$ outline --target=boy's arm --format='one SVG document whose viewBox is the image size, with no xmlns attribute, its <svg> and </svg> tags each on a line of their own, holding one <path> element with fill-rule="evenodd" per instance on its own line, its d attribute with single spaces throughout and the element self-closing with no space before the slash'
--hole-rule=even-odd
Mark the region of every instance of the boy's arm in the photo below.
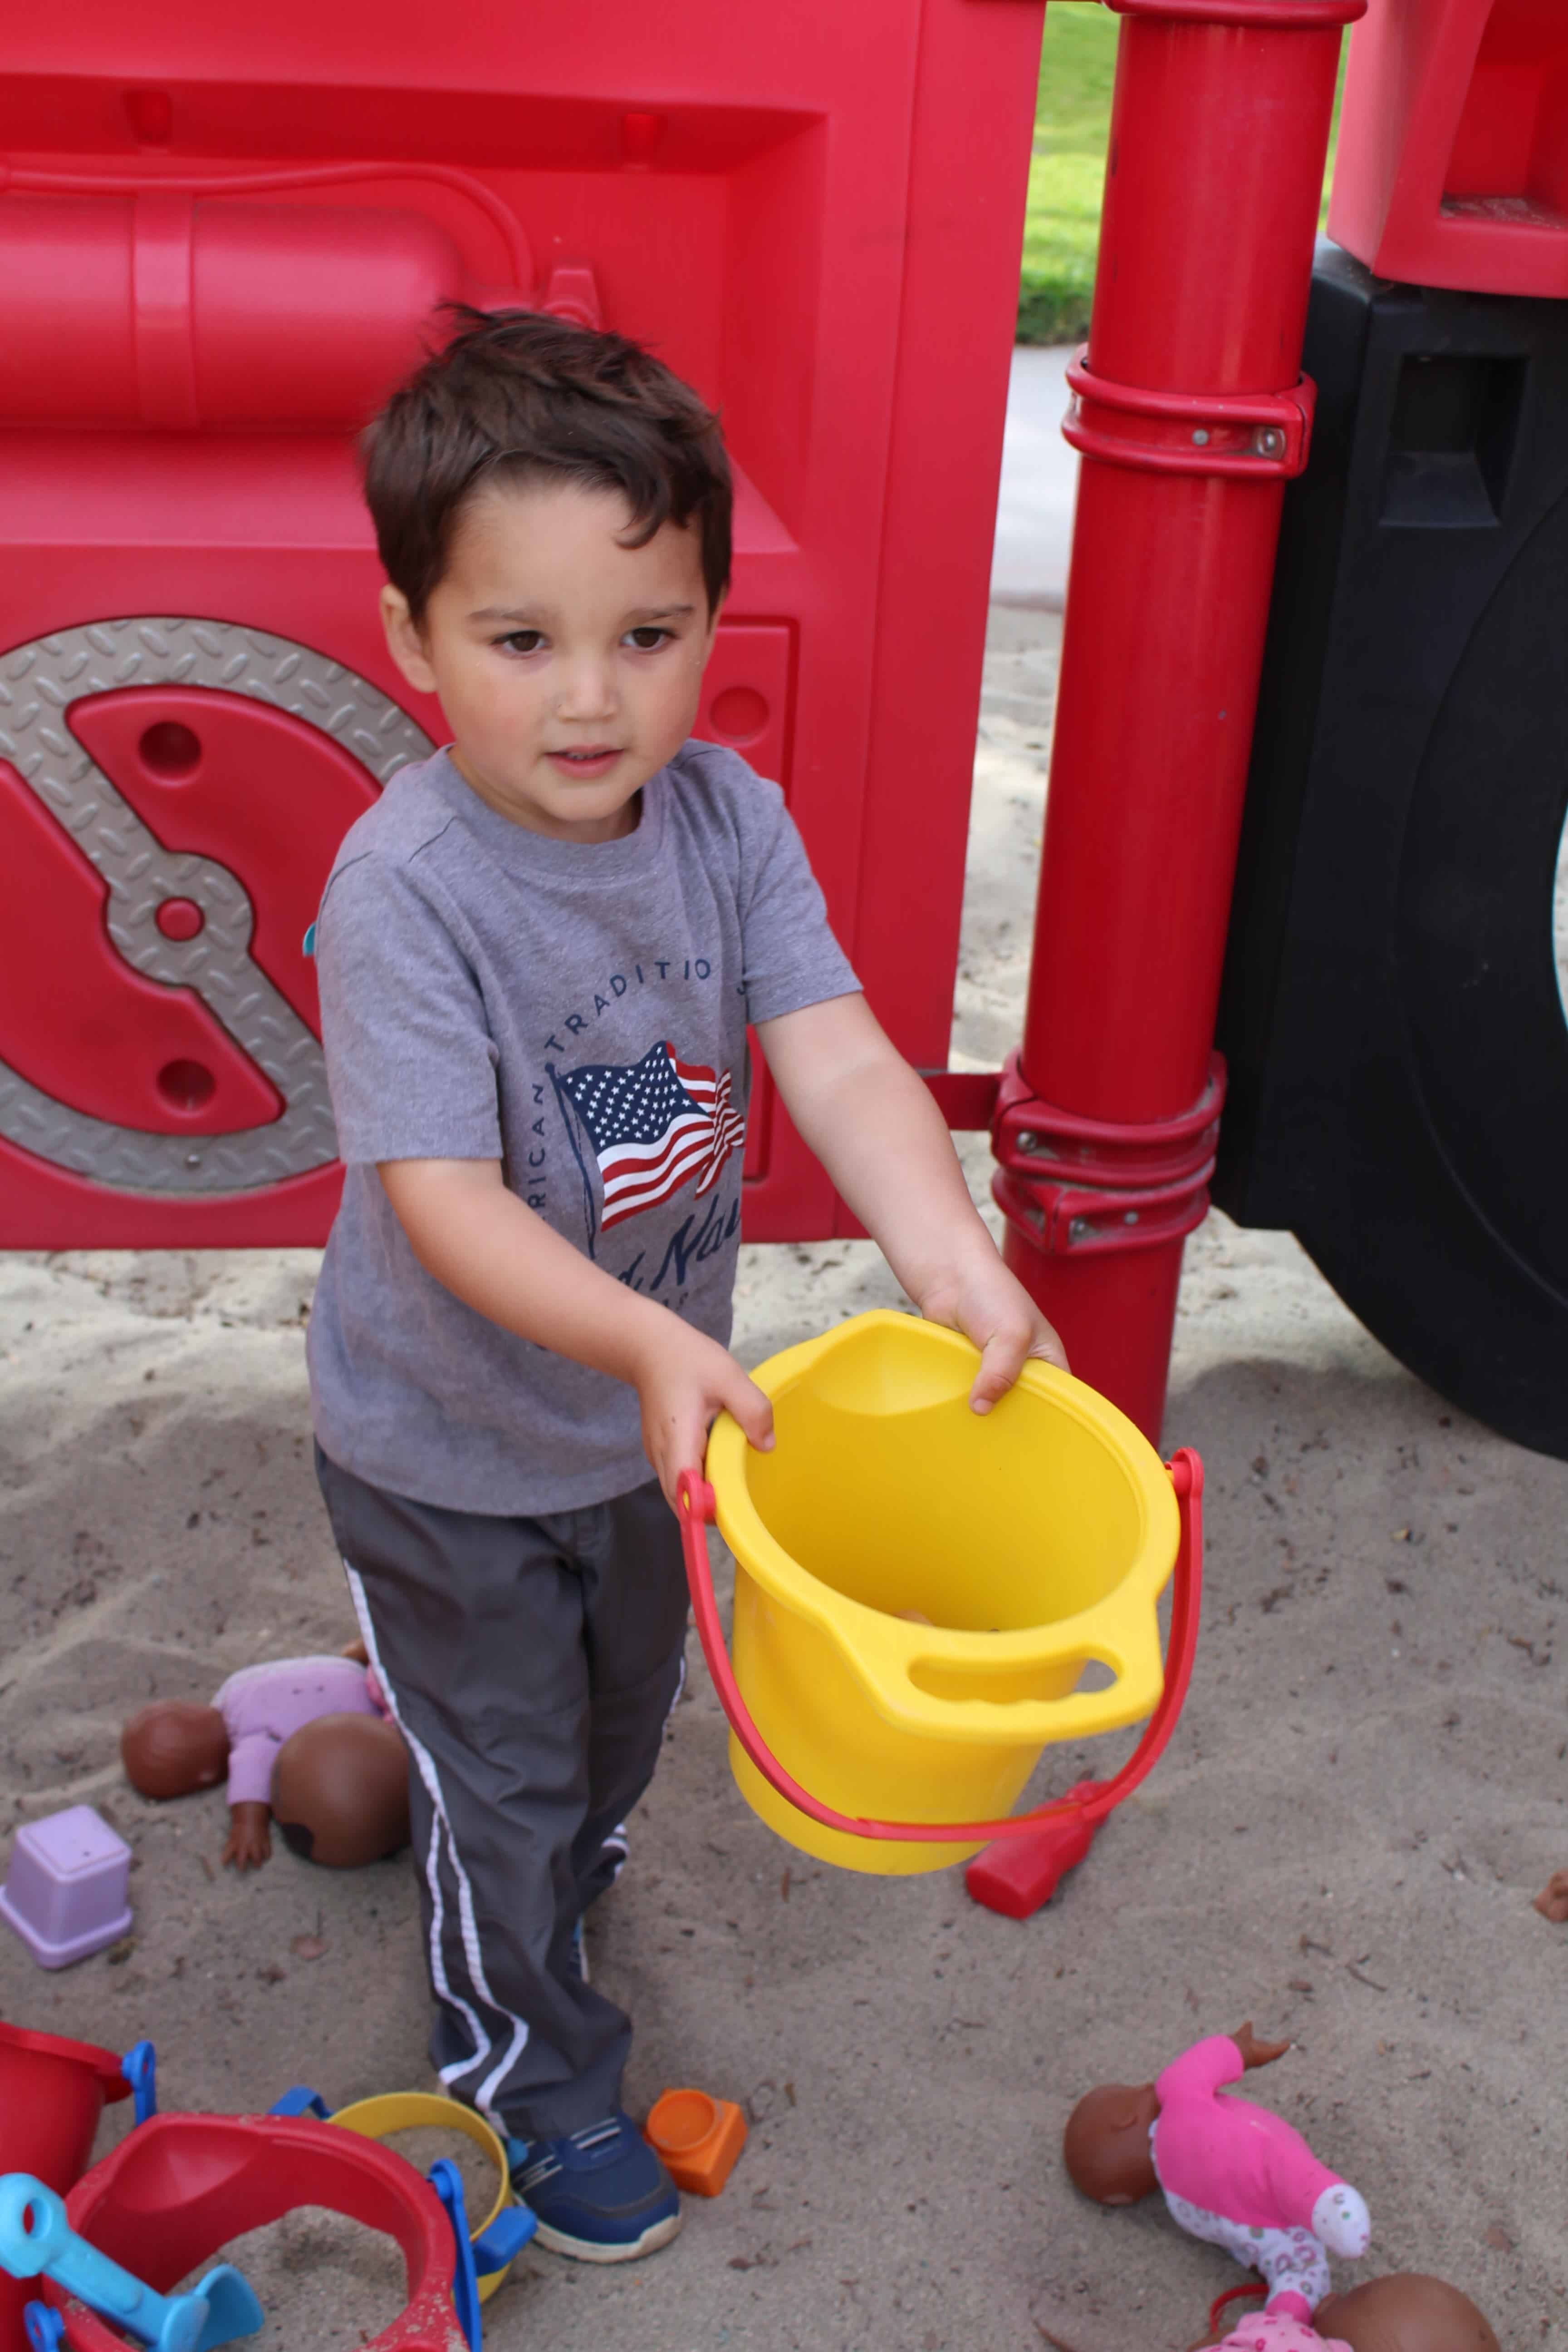
<svg viewBox="0 0 1568 2352">
<path fill-rule="evenodd" d="M 554 1352 L 628 1382 L 638 1393 L 644 1449 L 673 1508 L 680 1471 L 701 1466 L 709 1426 L 721 1407 L 730 1411 L 754 1446 L 766 1450 L 773 1443 L 772 1404 L 722 1347 L 594 1265 L 505 1187 L 499 1161 L 408 1160 L 380 1163 L 380 1179 L 419 1263 L 431 1276 L 487 1318 Z"/>
<path fill-rule="evenodd" d="M 983 1352 L 970 1402 L 983 1413 L 1009 1389 L 1031 1355 L 1066 1367 L 1066 1355 L 1056 1332 L 1005 1266 L 972 1201 L 945 1125 L 927 1087 L 888 1040 L 862 995 L 839 996 L 758 1024 L 758 1037 L 791 1117 L 851 1210 L 878 1243 L 906 1291 L 927 1318 L 960 1330 Z"/>
</svg>

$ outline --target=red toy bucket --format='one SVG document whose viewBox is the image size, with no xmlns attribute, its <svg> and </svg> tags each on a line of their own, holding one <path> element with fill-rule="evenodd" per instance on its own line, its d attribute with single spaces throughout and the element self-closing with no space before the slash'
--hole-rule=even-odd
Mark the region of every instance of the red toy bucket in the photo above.
<svg viewBox="0 0 1568 2352">
<path fill-rule="evenodd" d="M 331 2124 L 274 2116 L 245 2117 L 177 2115 L 156 2116 L 141 2126 L 79 2183 L 67 2200 L 69 2223 L 89 2242 L 160 2293 L 166 2293 L 231 2239 L 302 2205 L 324 2206 L 392 2236 L 404 2254 L 409 2303 L 400 2316 L 373 2340 L 365 2352 L 467 2352 L 452 2298 L 455 2250 L 452 2228 L 437 2193 L 401 2156 Z M 127 2352 L 122 2336 L 50 2281 L 27 2285 L 65 2315 L 67 2352 Z"/>
<path fill-rule="evenodd" d="M 86 2168 L 103 2107 L 130 2095 L 120 2058 L 107 2049 L 0 2023 L 0 2171 L 26 2170 L 62 2195 L 69 2190 Z M 27 2352 L 23 2309 L 37 2291 L 33 2284 L 0 2272 L 0 2352 Z"/>
</svg>

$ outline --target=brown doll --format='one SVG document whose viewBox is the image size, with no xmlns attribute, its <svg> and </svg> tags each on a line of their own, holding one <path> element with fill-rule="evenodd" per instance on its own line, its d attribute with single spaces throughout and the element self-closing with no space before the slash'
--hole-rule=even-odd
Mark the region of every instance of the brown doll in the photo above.
<svg viewBox="0 0 1568 2352">
<path fill-rule="evenodd" d="M 1342 2294 L 1330 2294 L 1320 2306 L 1311 2324 L 1265 2313 L 1243 2316 L 1218 2345 L 1205 2337 L 1206 2352 L 1498 2352 L 1497 2337 L 1478 2308 L 1461 2292 L 1430 2276 L 1400 2273 L 1371 2280 Z"/>
<path fill-rule="evenodd" d="M 221 1859 L 241 1870 L 262 1865 L 270 1855 L 271 1778 L 280 1749 L 289 1737 L 321 1716 L 355 1714 L 377 1721 L 385 1712 L 379 1686 L 364 1664 L 363 1649 L 357 1643 L 349 1653 L 276 1661 L 246 1668 L 226 1678 L 209 1706 L 164 1701 L 142 1708 L 122 1727 L 121 1755 L 127 1777 L 141 1794 L 159 1801 L 213 1788 L 226 1776 L 231 1830 Z"/>
</svg>

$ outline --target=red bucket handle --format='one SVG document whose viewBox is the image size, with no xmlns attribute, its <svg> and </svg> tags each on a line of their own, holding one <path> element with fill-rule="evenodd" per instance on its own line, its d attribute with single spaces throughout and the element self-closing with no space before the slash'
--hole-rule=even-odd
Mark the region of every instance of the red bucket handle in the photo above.
<svg viewBox="0 0 1568 2352">
<path fill-rule="evenodd" d="M 729 1725 L 748 1759 L 772 1789 L 795 1810 L 821 1826 L 862 1838 L 907 1843 L 982 1843 L 1036 1831 L 1043 1822 L 1073 1817 L 1095 1828 L 1143 1780 L 1167 1746 L 1186 1698 L 1196 1645 L 1202 1595 L 1202 1523 L 1203 1465 L 1195 1450 L 1183 1447 L 1168 1465 L 1179 1510 L 1180 1530 L 1163 1694 L 1134 1753 L 1110 1781 L 1091 1784 L 1091 1793 L 1058 1799 L 1022 1815 L 967 1823 L 920 1823 L 879 1821 L 845 1815 L 821 1802 L 793 1779 L 764 1742 L 739 1690 L 725 1644 L 708 1558 L 703 1525 L 715 1517 L 715 1491 L 697 1472 L 682 1471 L 677 1486 L 687 1576 L 701 1649 Z"/>
</svg>

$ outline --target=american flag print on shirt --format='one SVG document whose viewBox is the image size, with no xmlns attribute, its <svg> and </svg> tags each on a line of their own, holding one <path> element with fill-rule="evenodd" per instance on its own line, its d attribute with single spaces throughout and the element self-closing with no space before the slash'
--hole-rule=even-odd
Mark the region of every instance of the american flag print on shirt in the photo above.
<svg viewBox="0 0 1568 2352">
<path fill-rule="evenodd" d="M 684 1063 L 666 1040 L 632 1065 L 590 1065 L 564 1074 L 552 1073 L 558 1093 L 577 1113 L 597 1162 L 604 1193 L 600 1226 L 604 1232 L 664 1201 L 695 1177 L 699 1198 L 713 1187 L 730 1156 L 744 1139 L 744 1119 L 731 1106 L 731 1073 Z"/>
</svg>

